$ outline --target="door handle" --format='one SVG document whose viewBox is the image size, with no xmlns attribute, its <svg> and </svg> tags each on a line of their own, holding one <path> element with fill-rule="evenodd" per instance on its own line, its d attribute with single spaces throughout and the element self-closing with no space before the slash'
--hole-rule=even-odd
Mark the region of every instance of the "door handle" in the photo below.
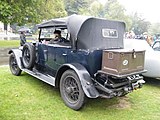
<svg viewBox="0 0 160 120">
<path fill-rule="evenodd" d="M 48 50 L 44 50 L 44 58 L 46 62 L 48 58 L 48 57 L 47 53 L 48 55 Z"/>
<path fill-rule="evenodd" d="M 49 50 L 44 50 L 44 52 L 47 52 Z"/>
</svg>

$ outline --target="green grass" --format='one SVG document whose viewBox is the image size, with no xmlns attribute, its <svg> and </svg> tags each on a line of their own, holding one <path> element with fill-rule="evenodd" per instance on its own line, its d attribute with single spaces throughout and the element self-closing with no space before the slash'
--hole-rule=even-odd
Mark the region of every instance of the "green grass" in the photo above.
<svg viewBox="0 0 160 120">
<path fill-rule="evenodd" d="M 0 40 L 0 48 L 12 48 L 20 46 L 20 40 Z M 31 40 L 27 40 L 27 42 L 31 42 Z"/>
<path fill-rule="evenodd" d="M 0 40 L 0 48 L 5 48 L 18 47 L 20 44 L 20 40 Z"/>
<path fill-rule="evenodd" d="M 125 97 L 120 98 L 108 99 L 89 99 L 83 108 L 79 111 L 75 111 L 65 106 L 61 98 L 58 90 L 51 86 L 25 73 L 18 77 L 11 74 L 8 67 L 0 67 L 0 120 L 158 120 L 160 117 L 160 80 L 155 84 L 145 84 L 143 88 L 133 92 Z"/>
</svg>

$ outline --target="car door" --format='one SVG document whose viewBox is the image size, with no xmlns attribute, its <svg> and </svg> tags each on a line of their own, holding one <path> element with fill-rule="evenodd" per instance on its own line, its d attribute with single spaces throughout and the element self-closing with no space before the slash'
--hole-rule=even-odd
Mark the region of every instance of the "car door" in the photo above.
<svg viewBox="0 0 160 120">
<path fill-rule="evenodd" d="M 48 55 L 47 53 L 48 57 L 47 62 L 46 61 L 46 66 L 56 71 L 61 65 L 68 62 L 68 53 L 71 52 L 71 48 L 70 46 L 66 46 L 55 44 L 50 44 L 52 45 L 48 45 Z"/>
<path fill-rule="evenodd" d="M 39 43 L 37 49 L 38 50 L 36 55 L 37 57 L 37 59 L 36 60 L 38 64 L 44 67 L 45 67 L 46 62 L 48 59 L 48 54 L 47 50 L 48 52 L 48 48 L 46 44 Z"/>
</svg>

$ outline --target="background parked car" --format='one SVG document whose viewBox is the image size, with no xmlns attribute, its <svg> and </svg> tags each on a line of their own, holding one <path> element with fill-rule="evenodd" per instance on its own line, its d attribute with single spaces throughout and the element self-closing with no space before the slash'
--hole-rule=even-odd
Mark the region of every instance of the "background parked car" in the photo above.
<svg viewBox="0 0 160 120">
<path fill-rule="evenodd" d="M 147 71 L 148 72 L 142 74 L 145 76 L 148 77 L 156 78 L 160 78 L 160 52 L 158 51 L 154 51 L 149 45 L 146 41 L 147 40 L 143 40 L 129 39 L 125 39 L 124 42 L 124 47 L 129 49 L 142 50 L 146 50 L 145 59 L 145 63 L 144 67 Z"/>
<path fill-rule="evenodd" d="M 160 40 L 156 40 L 152 45 L 152 48 L 156 51 L 160 51 Z"/>
</svg>

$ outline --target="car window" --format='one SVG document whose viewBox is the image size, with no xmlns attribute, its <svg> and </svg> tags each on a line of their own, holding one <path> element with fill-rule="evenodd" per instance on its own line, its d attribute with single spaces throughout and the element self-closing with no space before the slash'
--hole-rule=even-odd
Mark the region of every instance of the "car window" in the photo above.
<svg viewBox="0 0 160 120">
<path fill-rule="evenodd" d="M 70 38 L 70 34 L 68 32 L 67 28 L 62 27 L 64 28 L 49 27 L 47 28 L 41 28 L 40 36 L 40 40 L 43 44 L 47 44 L 53 46 L 58 47 L 62 46 L 60 47 L 66 47 L 68 48 L 69 47 L 70 49 L 71 45 Z M 62 39 L 61 40 L 63 41 L 59 42 L 61 41 L 56 41 L 55 38 L 56 37 L 54 33 L 55 31 L 56 30 L 60 30 L 61 32 L 61 37 Z"/>
<path fill-rule="evenodd" d="M 160 48 L 160 42 L 156 42 L 153 47 L 153 49 L 156 48 Z"/>
<path fill-rule="evenodd" d="M 69 32 L 68 34 L 68 29 L 62 29 L 61 32 L 62 37 L 66 39 L 67 40 L 69 40 L 70 36 Z"/>
<path fill-rule="evenodd" d="M 118 31 L 115 29 L 111 29 L 103 28 L 102 31 L 102 36 L 106 38 L 118 38 Z"/>
<path fill-rule="evenodd" d="M 128 49 L 135 49 L 140 50 L 153 51 L 153 50 L 145 40 L 141 40 L 129 39 L 124 39 L 124 47 Z"/>
<path fill-rule="evenodd" d="M 50 28 L 42 28 L 41 30 L 40 39 L 51 39 L 55 38 L 54 33 L 55 30 L 60 30 L 61 32 L 61 36 L 66 39 L 69 40 L 70 36 L 70 34 L 68 32 L 67 28 L 59 29 L 61 28 L 48 27 Z"/>
</svg>

